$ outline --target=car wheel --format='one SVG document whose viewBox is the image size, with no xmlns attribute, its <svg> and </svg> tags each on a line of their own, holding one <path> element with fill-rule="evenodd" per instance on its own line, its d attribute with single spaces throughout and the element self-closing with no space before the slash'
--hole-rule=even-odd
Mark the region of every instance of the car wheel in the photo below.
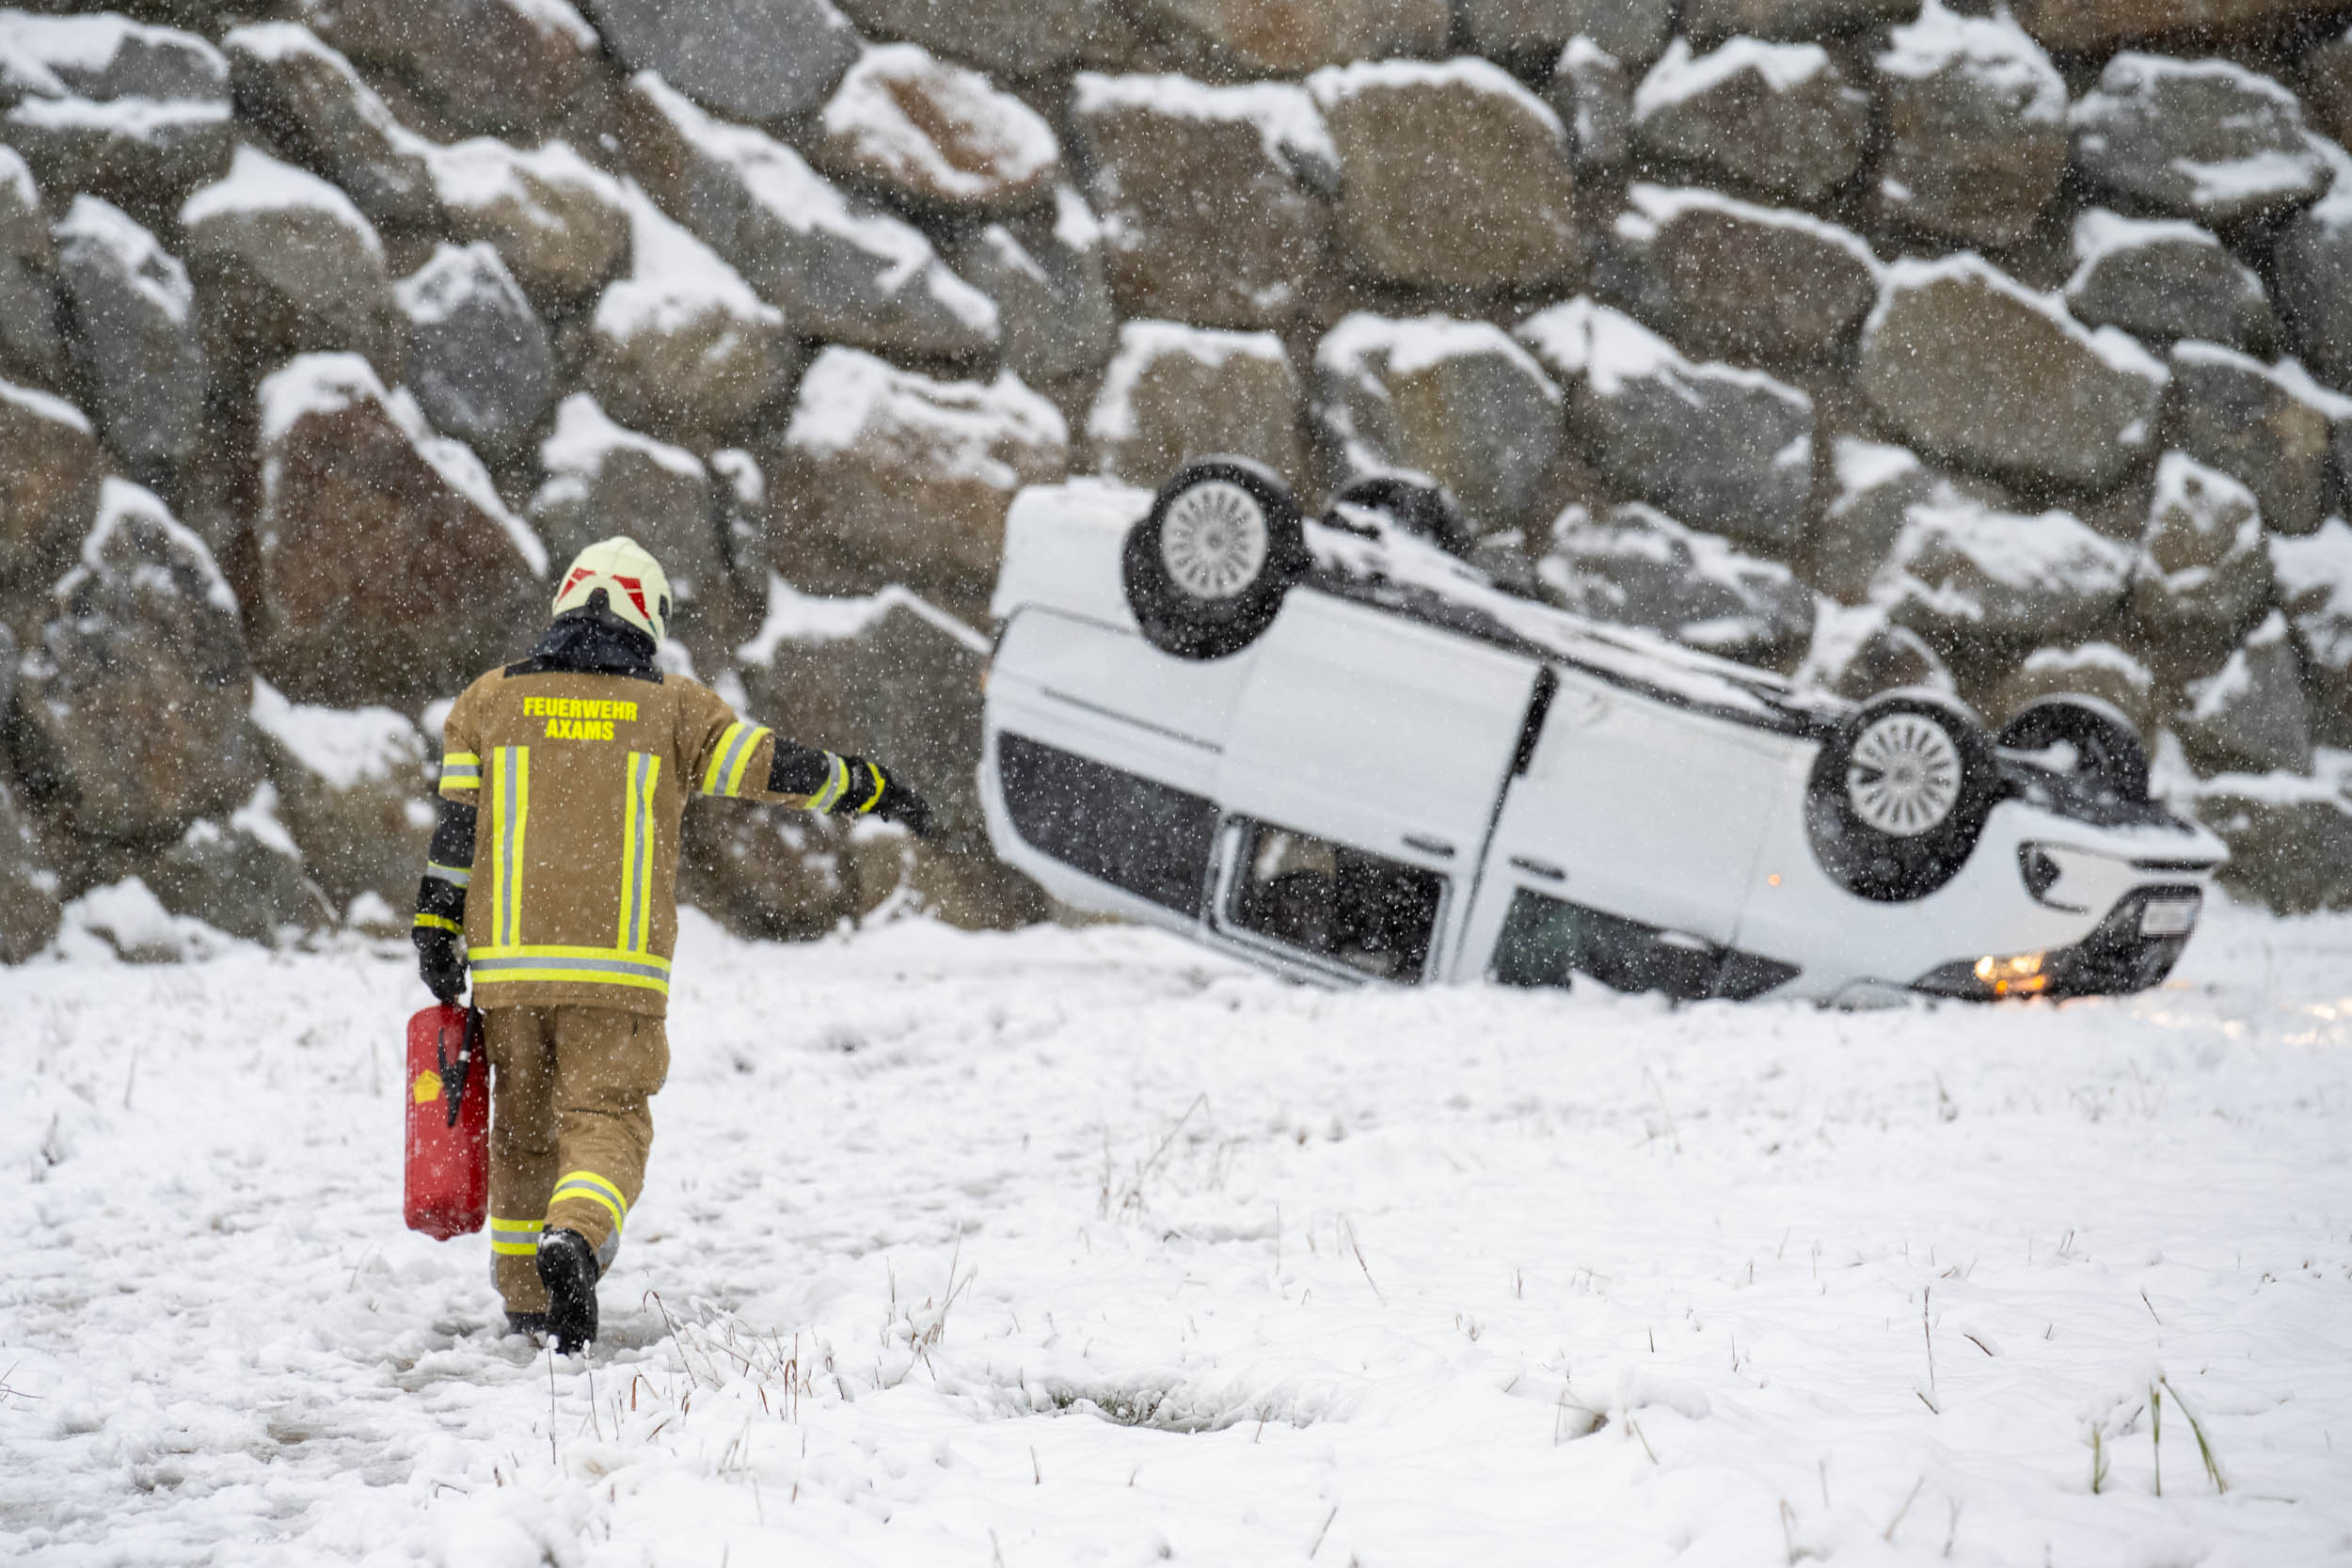
<svg viewBox="0 0 2352 1568">
<path fill-rule="evenodd" d="M 1834 879 L 1857 895 L 1882 903 L 1921 898 L 1947 884 L 1967 862 L 1998 793 L 1998 766 L 1992 743 L 1972 715 L 1951 700 L 1931 691 L 1899 691 L 1881 696 L 1848 718 L 1823 745 L 1811 774 L 1806 821 L 1815 854 Z"/>
<path fill-rule="evenodd" d="M 2149 798 L 2149 762 L 2138 731 L 2118 708 L 2097 698 L 2069 692 L 2030 702 L 2010 717 L 1998 735 L 1997 743 L 2003 750 L 2042 754 L 2062 746 L 2073 751 L 2071 766 L 2063 769 L 2090 784 L 2097 791 L 2126 802 L 2145 802 Z"/>
<path fill-rule="evenodd" d="M 1423 475 L 1406 472 L 1377 472 L 1359 475 L 1344 483 L 1331 497 L 1331 507 L 1355 506 L 1380 513 L 1401 531 L 1425 540 L 1455 555 L 1466 554 L 1472 541 L 1472 531 L 1456 499 L 1443 485 Z"/>
<path fill-rule="evenodd" d="M 1219 456 L 1188 461 L 1158 492 L 1149 513 L 1128 534 L 1122 560 L 1128 601 L 1146 638 L 1165 653 L 1201 660 L 1224 657 L 1244 648 L 1270 624 L 1286 589 L 1308 565 L 1299 507 L 1292 491 L 1269 469 L 1245 458 Z"/>
</svg>

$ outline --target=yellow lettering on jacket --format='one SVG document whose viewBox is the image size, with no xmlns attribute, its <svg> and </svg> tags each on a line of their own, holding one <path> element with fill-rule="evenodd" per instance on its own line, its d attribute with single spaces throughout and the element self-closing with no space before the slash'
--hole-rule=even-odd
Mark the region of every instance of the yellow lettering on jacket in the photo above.
<svg viewBox="0 0 2352 1568">
<path fill-rule="evenodd" d="M 597 740 L 612 740 L 615 736 L 614 724 L 611 721 L 551 717 L 547 720 L 546 738 Z"/>
<path fill-rule="evenodd" d="M 523 709 L 525 717 L 608 721 L 607 733 L 600 738 L 612 738 L 609 721 L 635 722 L 638 717 L 638 705 L 631 701 L 563 698 L 533 696 L 523 699 Z M 551 729 L 548 733 L 552 736 L 558 733 Z"/>
</svg>

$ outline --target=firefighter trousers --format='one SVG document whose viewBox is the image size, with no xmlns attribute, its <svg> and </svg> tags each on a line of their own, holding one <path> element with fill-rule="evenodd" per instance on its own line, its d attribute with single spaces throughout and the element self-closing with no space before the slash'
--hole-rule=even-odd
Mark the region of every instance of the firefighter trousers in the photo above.
<svg viewBox="0 0 2352 1568">
<path fill-rule="evenodd" d="M 662 1021 L 608 1008 L 562 1006 L 491 1008 L 484 1014 L 487 1054 L 494 1072 L 489 1184 L 493 1277 L 509 1313 L 546 1312 L 549 1300 L 536 1270 L 535 1246 L 544 1228 L 571 1228 L 586 1240 L 607 1270 L 617 1251 L 628 1211 L 641 1194 L 653 1132 L 648 1101 L 666 1080 L 670 1055 Z"/>
</svg>

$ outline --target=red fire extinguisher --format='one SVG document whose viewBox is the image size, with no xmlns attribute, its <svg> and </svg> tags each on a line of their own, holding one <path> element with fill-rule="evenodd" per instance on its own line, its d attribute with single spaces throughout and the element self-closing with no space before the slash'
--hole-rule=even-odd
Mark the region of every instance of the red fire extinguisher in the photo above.
<svg viewBox="0 0 2352 1568">
<path fill-rule="evenodd" d="M 436 1006 L 416 1013 L 408 1023 L 405 1120 L 405 1212 L 406 1226 L 440 1240 L 480 1231 L 487 1213 L 489 1072 L 482 1039 L 481 1013 L 455 1006 Z"/>
</svg>

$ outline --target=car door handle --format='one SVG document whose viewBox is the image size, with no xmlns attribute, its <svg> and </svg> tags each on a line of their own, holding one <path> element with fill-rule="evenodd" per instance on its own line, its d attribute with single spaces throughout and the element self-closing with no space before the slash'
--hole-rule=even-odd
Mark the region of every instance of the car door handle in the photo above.
<svg viewBox="0 0 2352 1568">
<path fill-rule="evenodd" d="M 1439 858 L 1453 858 L 1456 852 L 1454 847 L 1450 843 L 1423 836 L 1407 834 L 1403 836 L 1403 843 L 1407 847 Z"/>
<path fill-rule="evenodd" d="M 1519 856 L 1513 856 L 1509 863 L 1513 867 L 1538 877 L 1556 881 L 1567 880 L 1565 870 L 1550 863 Z"/>
</svg>

